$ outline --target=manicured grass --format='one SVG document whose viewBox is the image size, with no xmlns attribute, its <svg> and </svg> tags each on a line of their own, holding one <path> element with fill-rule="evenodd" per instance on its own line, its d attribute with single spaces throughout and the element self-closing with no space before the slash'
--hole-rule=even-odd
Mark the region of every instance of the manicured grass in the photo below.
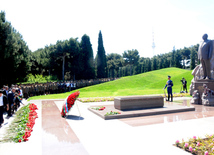
<svg viewBox="0 0 214 155">
<path fill-rule="evenodd" d="M 168 75 L 170 75 L 174 85 L 173 88 L 173 93 L 179 93 L 181 89 L 182 84 L 180 80 L 181 80 L 183 76 L 187 81 L 187 87 L 188 91 L 191 81 L 193 77 L 191 73 L 192 71 L 188 70 L 171 67 L 172 68 L 167 68 L 163 69 L 140 74 L 131 76 L 123 77 L 117 80 L 104 83 L 92 86 L 90 86 L 69 92 L 60 94 L 45 95 L 41 96 L 37 96 L 30 98 L 30 100 L 45 99 L 64 99 L 71 93 L 76 91 L 80 91 L 80 95 L 79 98 L 98 97 L 111 97 L 120 96 L 141 95 L 164 94 L 163 88 L 166 84 Z"/>
</svg>

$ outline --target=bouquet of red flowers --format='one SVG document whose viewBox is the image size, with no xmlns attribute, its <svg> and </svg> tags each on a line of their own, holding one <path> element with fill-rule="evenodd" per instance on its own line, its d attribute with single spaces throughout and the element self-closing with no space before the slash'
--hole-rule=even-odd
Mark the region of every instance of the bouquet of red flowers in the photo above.
<svg viewBox="0 0 214 155">
<path fill-rule="evenodd" d="M 78 97 L 80 93 L 78 90 L 77 92 L 75 92 L 68 96 L 66 100 L 65 101 L 65 102 L 62 107 L 62 109 L 61 116 L 64 117 L 66 116 L 66 113 L 68 113 L 72 106 L 73 106 L 75 101 Z"/>
</svg>

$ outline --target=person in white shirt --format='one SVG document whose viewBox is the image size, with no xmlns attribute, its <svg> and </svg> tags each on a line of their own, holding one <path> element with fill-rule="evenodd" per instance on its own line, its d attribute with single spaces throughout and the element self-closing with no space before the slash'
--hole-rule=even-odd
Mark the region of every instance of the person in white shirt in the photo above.
<svg viewBox="0 0 214 155">
<path fill-rule="evenodd" d="M 21 87 L 19 87 L 19 97 L 23 98 L 21 97 L 23 97 L 23 93 Z"/>
</svg>

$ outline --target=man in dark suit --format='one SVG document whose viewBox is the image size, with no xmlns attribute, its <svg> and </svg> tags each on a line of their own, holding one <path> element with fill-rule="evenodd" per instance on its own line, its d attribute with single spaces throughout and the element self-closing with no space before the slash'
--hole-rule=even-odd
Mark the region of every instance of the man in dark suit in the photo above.
<svg viewBox="0 0 214 155">
<path fill-rule="evenodd" d="M 12 116 L 12 115 L 11 111 L 13 107 L 12 107 L 14 103 L 13 101 L 15 96 L 15 91 L 17 90 L 13 87 L 11 91 L 9 91 L 8 96 L 9 108 L 8 113 L 8 117 Z"/>
<path fill-rule="evenodd" d="M 208 79 L 211 79 L 211 72 L 210 74 L 211 69 L 211 65 L 210 60 L 212 56 L 213 46 L 213 45 L 212 41 L 207 39 L 208 37 L 207 33 L 206 35 L 205 33 L 202 37 L 204 41 L 203 41 L 198 50 L 198 58 L 200 61 L 201 62 L 204 74 L 204 80 L 207 76 Z"/>
<path fill-rule="evenodd" d="M 3 96 L 3 91 L 1 88 L 0 93 L 0 128 L 4 122 L 3 115 L 4 111 L 9 109 L 7 97 L 4 95 Z"/>
</svg>

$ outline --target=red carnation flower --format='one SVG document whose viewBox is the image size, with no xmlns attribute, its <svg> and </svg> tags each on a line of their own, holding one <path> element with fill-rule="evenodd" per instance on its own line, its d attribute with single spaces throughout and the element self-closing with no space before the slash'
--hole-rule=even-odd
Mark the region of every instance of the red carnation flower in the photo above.
<svg viewBox="0 0 214 155">
<path fill-rule="evenodd" d="M 106 107 L 102 107 L 98 110 L 104 110 L 105 108 Z"/>
</svg>

